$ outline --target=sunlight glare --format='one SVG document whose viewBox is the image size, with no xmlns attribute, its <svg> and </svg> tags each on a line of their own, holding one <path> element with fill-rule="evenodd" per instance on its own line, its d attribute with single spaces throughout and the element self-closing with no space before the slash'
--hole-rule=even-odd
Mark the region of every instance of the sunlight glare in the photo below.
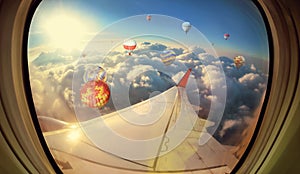
<svg viewBox="0 0 300 174">
<path fill-rule="evenodd" d="M 67 49 L 67 50 L 76 48 L 80 48 L 80 47 L 83 43 L 84 37 L 87 32 L 87 30 L 83 22 L 78 17 L 71 14 L 72 13 L 68 14 L 62 13 L 60 14 L 56 14 L 50 18 L 45 22 L 45 29 L 51 45 L 57 48 Z"/>
<path fill-rule="evenodd" d="M 80 139 L 81 135 L 81 131 L 77 129 L 73 129 L 75 130 L 71 130 L 67 137 L 69 137 L 67 138 L 71 141 L 78 141 Z"/>
</svg>

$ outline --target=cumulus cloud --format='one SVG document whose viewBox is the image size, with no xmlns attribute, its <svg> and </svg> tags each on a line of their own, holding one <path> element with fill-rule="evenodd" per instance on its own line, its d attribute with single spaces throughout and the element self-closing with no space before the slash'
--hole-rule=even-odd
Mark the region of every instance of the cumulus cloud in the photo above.
<svg viewBox="0 0 300 174">
<path fill-rule="evenodd" d="M 206 67 L 202 69 L 203 72 L 201 73 L 205 75 L 202 76 L 202 78 L 204 85 L 206 85 L 207 88 L 215 89 L 218 88 L 222 88 L 225 84 L 226 83 L 224 78 L 220 78 L 225 75 L 224 74 L 217 66 L 211 65 L 207 65 L 209 66 L 204 66 Z"/>
<path fill-rule="evenodd" d="M 68 64 L 74 62 L 78 55 L 80 55 L 80 54 L 79 50 L 65 51 L 61 49 L 57 49 L 56 51 L 52 52 L 41 52 L 38 56 L 38 57 L 33 60 L 32 63 L 33 64 L 37 66 L 41 66 L 50 65 L 64 64 L 66 63 Z"/>
<path fill-rule="evenodd" d="M 73 108 L 72 97 L 73 93 L 72 88 L 72 83 L 74 67 L 74 63 L 77 58 L 80 55 L 78 51 L 70 52 L 63 52 L 60 50 L 50 53 L 41 53 L 34 61 L 29 63 L 30 79 L 32 92 L 35 105 L 36 111 L 38 115 L 47 116 L 61 120 L 72 122 L 77 120 L 76 119 Z"/>
<path fill-rule="evenodd" d="M 192 52 L 197 55 L 202 54 L 200 53 L 204 53 L 207 52 L 203 49 L 199 47 L 195 46 L 194 46 L 190 48 L 191 52 Z"/>
<path fill-rule="evenodd" d="M 164 91 L 179 82 L 188 68 L 193 68 L 186 90 L 189 100 L 200 117 L 205 118 L 218 112 L 218 109 L 225 105 L 225 109 L 222 118 L 211 118 L 214 120 L 222 119 L 220 124 L 214 135 L 221 143 L 235 145 L 242 141 L 242 138 L 236 138 L 242 135 L 245 129 L 250 125 L 250 121 L 253 117 L 266 89 L 268 75 L 262 73 L 254 64 L 244 66 L 238 69 L 235 67 L 232 59 L 225 57 L 215 57 L 207 53 L 201 48 L 197 47 L 189 48 L 178 48 L 158 43 L 142 42 L 138 50 L 134 50 L 131 56 L 122 51 L 112 50 L 106 54 L 98 54 L 97 51 L 90 52 L 83 56 L 79 52 L 69 53 L 65 53 L 61 51 L 42 53 L 30 64 L 30 74 L 32 91 L 35 104 L 38 115 L 42 115 L 60 119 L 66 121 L 76 121 L 76 116 L 74 111 L 74 107 L 79 109 L 76 114 L 86 115 L 85 119 L 96 117 L 101 113 L 103 114 L 132 105 L 132 104 L 149 98 L 154 91 Z M 80 103 L 80 89 L 84 83 L 83 76 L 86 70 L 90 67 L 95 65 L 103 67 L 107 73 L 107 83 L 111 91 L 112 96 L 106 106 L 96 112 L 89 109 Z M 161 52 L 166 50 L 172 50 L 176 55 L 175 61 L 169 65 L 164 64 L 161 59 Z M 225 96 L 214 89 L 223 89 L 227 92 Z"/>
<path fill-rule="evenodd" d="M 258 113 L 257 110 L 260 106 L 266 89 L 267 81 L 268 76 L 257 69 L 254 64 L 248 65 L 247 64 L 242 67 L 238 69 L 234 66 L 232 59 L 225 57 L 220 58 L 226 76 L 227 92 L 226 106 L 223 118 L 219 128 L 215 135 L 218 140 L 225 144 L 234 145 L 238 145 L 242 142 L 245 137 L 244 135 L 246 130 L 255 128 L 255 121 L 252 120 L 257 120 Z M 253 124 L 248 124 L 251 122 Z"/>
<path fill-rule="evenodd" d="M 255 68 L 254 64 L 251 64 L 250 68 L 252 71 L 256 71 L 256 66 Z"/>
<path fill-rule="evenodd" d="M 176 85 L 176 84 L 172 79 L 172 78 L 167 75 L 163 73 L 158 71 L 151 70 L 143 73 L 142 73 L 133 80 L 129 88 L 129 92 L 130 104 L 134 104 L 147 99 L 165 91 L 170 88 Z"/>
<path fill-rule="evenodd" d="M 162 51 L 164 50 L 168 47 L 162 44 L 154 43 L 156 44 L 151 44 L 149 47 L 150 50 L 153 50 Z"/>
<path fill-rule="evenodd" d="M 259 74 L 249 73 L 250 74 L 246 74 L 242 77 L 238 79 L 239 82 L 244 85 L 251 89 L 253 89 L 257 88 L 259 84 L 263 82 L 263 79 Z"/>
</svg>

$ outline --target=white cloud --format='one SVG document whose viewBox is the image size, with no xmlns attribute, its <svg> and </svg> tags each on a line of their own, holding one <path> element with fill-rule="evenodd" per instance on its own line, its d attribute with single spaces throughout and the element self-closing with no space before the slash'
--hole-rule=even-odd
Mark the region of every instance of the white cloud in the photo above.
<svg viewBox="0 0 300 174">
<path fill-rule="evenodd" d="M 224 73 L 220 70 L 220 68 L 214 65 L 206 65 L 202 70 L 202 74 L 204 74 L 204 77 L 203 75 L 202 79 L 207 88 L 215 89 L 220 88 L 222 88 L 225 84 L 226 82 L 224 81 L 225 79 L 221 77 L 225 77 Z"/>
<path fill-rule="evenodd" d="M 51 65 L 48 64 L 43 66 L 36 66 L 30 63 L 29 67 L 32 93 L 36 109 L 37 114 L 51 117 L 71 122 L 76 120 L 72 107 L 72 97 L 70 97 L 71 93 L 72 86 L 73 72 L 71 64 L 67 64 L 65 65 L 61 64 Z M 45 60 L 48 54 L 45 54 Z"/>
<path fill-rule="evenodd" d="M 252 71 L 256 71 L 256 66 L 255 68 L 254 64 L 251 64 L 250 70 L 251 68 Z"/>
<path fill-rule="evenodd" d="M 137 76 L 149 70 L 154 70 L 154 68 L 152 66 L 148 65 L 137 65 L 135 66 L 134 66 L 132 70 L 130 69 L 128 69 L 129 72 L 123 72 L 125 71 L 121 72 L 125 74 L 126 73 L 127 73 L 127 79 L 129 82 L 129 83 Z"/>
<path fill-rule="evenodd" d="M 30 77 L 34 101 L 38 114 L 52 117 L 67 121 L 74 121 L 76 118 L 73 108 L 74 100 L 73 95 L 78 97 L 81 85 L 83 82 L 83 75 L 88 66 L 95 65 L 99 65 L 107 71 L 107 82 L 117 103 L 112 102 L 108 104 L 104 110 L 110 110 L 114 104 L 125 103 L 123 107 L 130 105 L 129 100 L 129 89 L 131 84 L 135 88 L 141 87 L 150 88 L 153 84 L 150 79 L 157 76 L 151 76 L 142 75 L 145 72 L 150 71 L 162 72 L 171 78 L 177 84 L 189 67 L 193 67 L 193 71 L 189 78 L 189 82 L 186 89 L 190 102 L 195 105 L 201 116 L 215 115 L 226 102 L 226 106 L 223 118 L 223 125 L 219 130 L 221 137 L 225 137 L 231 127 L 240 125 L 244 126 L 243 118 L 251 118 L 260 101 L 262 95 L 266 88 L 267 76 L 258 72 L 254 65 L 246 65 L 238 69 L 235 68 L 232 60 L 225 57 L 217 58 L 207 53 L 205 53 L 203 49 L 195 47 L 189 50 L 181 48 L 173 48 L 157 43 L 147 43 L 142 45 L 141 50 L 135 50 L 131 57 L 123 52 L 113 50 L 107 55 L 99 55 L 95 49 L 93 53 L 86 53 L 85 57 L 78 61 L 74 55 L 64 55 L 64 53 L 44 53 L 38 64 L 30 66 Z M 159 52 L 166 49 L 173 50 L 176 54 L 176 61 L 167 66 L 161 60 Z M 215 89 L 225 89 L 227 96 L 218 91 L 212 92 Z M 142 74 L 140 81 L 134 81 L 140 75 Z M 219 121 L 222 118 L 211 118 Z M 48 56 L 50 63 L 46 62 Z M 221 65 L 223 65 L 223 73 Z M 75 88 L 73 92 L 72 87 Z"/>
<path fill-rule="evenodd" d="M 262 83 L 264 81 L 262 77 L 258 74 L 251 73 L 247 74 L 246 74 L 237 80 L 240 82 L 240 83 L 250 88 L 250 89 L 254 89 L 260 84 L 258 83 Z"/>
<path fill-rule="evenodd" d="M 241 124 L 242 121 L 239 119 L 237 120 L 226 120 L 223 125 L 222 129 L 219 133 L 221 137 L 223 137 L 228 129 L 233 127 L 233 126 Z"/>
</svg>

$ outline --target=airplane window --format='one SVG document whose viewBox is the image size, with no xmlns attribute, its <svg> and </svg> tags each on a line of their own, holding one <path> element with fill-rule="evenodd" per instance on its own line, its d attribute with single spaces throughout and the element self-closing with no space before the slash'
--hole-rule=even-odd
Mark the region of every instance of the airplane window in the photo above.
<svg viewBox="0 0 300 174">
<path fill-rule="evenodd" d="M 58 1 L 44 0 L 38 5 L 31 22 L 28 40 L 28 63 L 33 100 L 40 127 L 51 154 L 63 173 L 129 173 L 133 172 L 174 173 L 230 173 L 239 162 L 254 135 L 267 91 L 270 61 L 268 35 L 263 18 L 256 4 L 249 0 L 211 1 L 195 1 L 173 0 L 154 1 L 140 0 L 113 0 L 109 1 L 89 0 L 70 0 Z"/>
</svg>

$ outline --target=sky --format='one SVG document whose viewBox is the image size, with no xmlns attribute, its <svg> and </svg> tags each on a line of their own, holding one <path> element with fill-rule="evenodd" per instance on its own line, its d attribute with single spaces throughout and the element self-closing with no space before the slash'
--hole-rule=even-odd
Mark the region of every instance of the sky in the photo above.
<svg viewBox="0 0 300 174">
<path fill-rule="evenodd" d="M 126 0 L 105 0 L 101 1 L 97 0 L 59 0 L 55 1 L 47 0 L 43 0 L 40 4 L 33 18 L 30 30 L 29 45 L 29 49 L 33 50 L 34 48 L 49 44 L 53 47 L 57 46 L 71 48 L 75 47 L 83 50 L 88 42 L 100 33 L 104 31 L 109 32 L 114 28 L 119 33 L 128 33 L 128 36 L 134 36 L 142 34 L 149 34 L 151 27 L 158 27 L 163 37 L 167 33 L 174 33 L 170 37 L 175 36 L 178 41 L 193 45 L 198 43 L 213 47 L 219 56 L 227 56 L 231 57 L 241 55 L 267 60 L 269 55 L 267 35 L 263 20 L 257 8 L 251 1 L 245 0 L 225 0 L 227 1 L 215 0 L 208 1 L 200 0 L 151 0 Z M 186 36 L 178 24 L 184 21 L 188 21 L 192 24 L 192 28 Z M 152 15 L 151 25 L 146 24 L 146 18 L 143 22 L 143 16 L 148 14 Z M 229 33 L 230 37 L 227 41 L 222 37 L 225 33 Z M 141 15 L 142 20 L 132 19 L 137 15 Z M 199 33 L 197 37 L 194 37 L 193 32 Z M 133 23 L 130 25 L 125 25 L 128 21 Z M 124 25 L 117 25 L 123 21 Z M 159 35 L 159 31 L 153 34 Z M 188 43 L 185 40 L 191 41 Z"/>
</svg>

